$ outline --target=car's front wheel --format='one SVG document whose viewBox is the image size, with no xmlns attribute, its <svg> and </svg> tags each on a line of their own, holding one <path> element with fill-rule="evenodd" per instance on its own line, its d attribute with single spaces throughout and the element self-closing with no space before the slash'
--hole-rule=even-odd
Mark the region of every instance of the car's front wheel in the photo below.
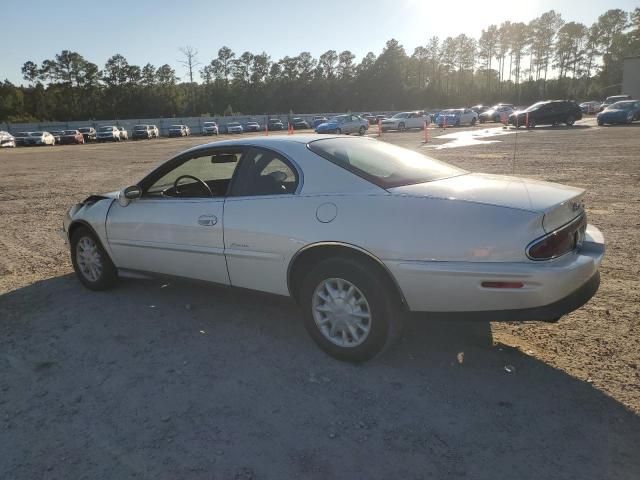
<svg viewBox="0 0 640 480">
<path fill-rule="evenodd" d="M 335 132 L 336 132 L 337 136 L 338 135 L 342 134 L 342 130 L 339 128 L 337 128 Z"/>
<path fill-rule="evenodd" d="M 362 136 L 364 135 L 366 130 L 364 126 L 361 126 L 359 129 L 359 135 Z"/>
<path fill-rule="evenodd" d="M 355 260 L 339 258 L 330 258 L 316 265 L 303 281 L 300 300 L 304 310 L 305 327 L 318 346 L 330 355 L 340 360 L 354 362 L 363 362 L 374 357 L 399 336 L 401 323 L 400 312 L 396 308 L 388 286 L 380 274 L 372 268 Z"/>
<path fill-rule="evenodd" d="M 85 227 L 81 227 L 74 231 L 70 239 L 71 247 L 71 258 L 74 270 L 80 281 L 83 285 L 92 290 L 102 290 L 107 289 L 114 285 L 117 279 L 117 270 L 95 234 Z"/>
<path fill-rule="evenodd" d="M 566 119 L 565 121 L 566 125 L 570 126 L 574 124 L 575 122 L 575 118 L 571 115 L 569 115 Z"/>
</svg>

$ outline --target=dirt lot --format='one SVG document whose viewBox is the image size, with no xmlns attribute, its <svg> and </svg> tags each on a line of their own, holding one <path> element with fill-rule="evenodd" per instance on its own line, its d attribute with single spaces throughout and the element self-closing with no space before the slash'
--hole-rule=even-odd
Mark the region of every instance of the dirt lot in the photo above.
<svg viewBox="0 0 640 480">
<path fill-rule="evenodd" d="M 603 231 L 608 243 L 600 291 L 590 303 L 555 324 L 483 324 L 412 322 L 398 348 L 360 367 L 339 363 L 319 352 L 305 333 L 296 307 L 285 299 L 197 284 L 127 280 L 111 292 L 95 293 L 83 289 L 71 274 L 67 251 L 57 232 L 64 209 L 91 193 L 114 190 L 135 181 L 155 165 L 191 145 L 204 142 L 201 137 L 120 144 L 23 148 L 0 153 L 0 479 L 103 479 L 142 478 L 165 479 L 401 478 L 640 479 L 640 292 L 638 243 L 640 226 L 640 126 L 600 128 L 589 119 L 572 128 L 543 128 L 491 138 L 500 142 L 440 149 L 442 131 L 431 130 L 431 142 L 424 147 L 421 132 L 387 133 L 382 139 L 420 150 L 469 170 L 533 177 L 587 188 L 588 219 Z"/>
</svg>

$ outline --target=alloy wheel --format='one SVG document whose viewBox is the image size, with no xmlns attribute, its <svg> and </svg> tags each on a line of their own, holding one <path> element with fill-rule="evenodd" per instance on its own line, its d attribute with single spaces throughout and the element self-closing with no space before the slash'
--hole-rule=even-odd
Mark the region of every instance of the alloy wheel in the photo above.
<svg viewBox="0 0 640 480">
<path fill-rule="evenodd" d="M 86 279 L 92 282 L 96 282 L 101 278 L 103 269 L 102 257 L 95 242 L 91 237 L 83 236 L 78 242 L 76 248 L 76 261 L 80 271 Z"/>
<path fill-rule="evenodd" d="M 363 293 L 352 283 L 347 280 L 339 278 L 329 278 L 322 281 L 315 289 L 312 299 L 312 314 L 317 327 L 323 336 L 332 343 L 340 347 L 355 347 L 362 344 L 367 338 L 371 330 L 371 322 L 372 316 L 369 304 Z"/>
</svg>

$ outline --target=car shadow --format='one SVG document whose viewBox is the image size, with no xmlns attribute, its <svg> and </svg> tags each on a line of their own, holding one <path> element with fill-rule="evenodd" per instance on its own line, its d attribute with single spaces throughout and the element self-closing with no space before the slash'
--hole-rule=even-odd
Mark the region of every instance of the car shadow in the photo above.
<svg viewBox="0 0 640 480">
<path fill-rule="evenodd" d="M 0 478 L 45 478 L 242 478 L 377 479 L 402 478 L 633 479 L 640 473 L 640 417 L 592 386 L 514 349 L 493 342 L 489 323 L 408 321 L 405 334 L 396 347 L 366 364 L 354 365 L 335 361 L 316 348 L 303 328 L 298 307 L 285 298 L 188 282 L 125 280 L 108 293 L 83 289 L 71 274 L 42 281 L 0 296 L 0 446 Z"/>
</svg>

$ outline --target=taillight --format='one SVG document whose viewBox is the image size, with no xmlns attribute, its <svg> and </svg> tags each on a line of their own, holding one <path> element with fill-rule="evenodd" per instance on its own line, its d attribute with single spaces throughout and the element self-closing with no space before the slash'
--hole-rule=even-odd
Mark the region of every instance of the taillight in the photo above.
<svg viewBox="0 0 640 480">
<path fill-rule="evenodd" d="M 583 241 L 586 228 L 586 219 L 585 215 L 581 215 L 566 225 L 535 241 L 527 248 L 527 256 L 533 260 L 546 260 L 553 259 L 580 247 Z"/>
</svg>

